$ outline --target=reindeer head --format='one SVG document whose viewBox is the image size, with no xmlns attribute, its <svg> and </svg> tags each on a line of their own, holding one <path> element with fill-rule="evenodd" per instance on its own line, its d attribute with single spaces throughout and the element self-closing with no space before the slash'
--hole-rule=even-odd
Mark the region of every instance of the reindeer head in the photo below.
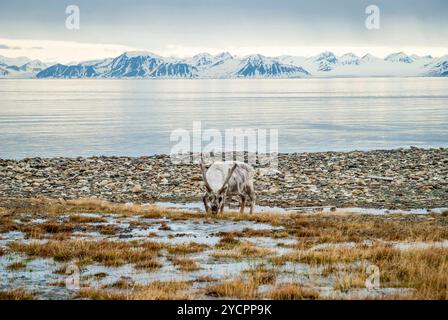
<svg viewBox="0 0 448 320">
<path fill-rule="evenodd" d="M 228 183 L 233 173 L 237 166 L 237 164 L 234 164 L 231 169 L 229 169 L 227 176 L 222 186 L 218 191 L 214 191 L 210 186 L 207 180 L 206 171 L 205 167 L 201 162 L 201 168 L 203 179 L 205 186 L 206 194 L 204 198 L 206 209 L 207 207 L 211 209 L 212 214 L 216 214 L 220 211 L 224 204 L 224 201 L 228 187 Z"/>
</svg>

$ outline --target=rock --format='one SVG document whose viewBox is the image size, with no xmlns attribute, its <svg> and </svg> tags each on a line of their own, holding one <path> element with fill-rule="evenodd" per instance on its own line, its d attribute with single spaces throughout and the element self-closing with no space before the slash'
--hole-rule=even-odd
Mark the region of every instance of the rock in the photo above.
<svg viewBox="0 0 448 320">
<path fill-rule="evenodd" d="M 133 194 L 134 193 L 138 193 L 142 192 L 142 188 L 140 184 L 136 184 L 132 189 Z"/>
<path fill-rule="evenodd" d="M 85 193 L 89 193 L 90 192 L 90 188 L 86 186 L 87 187 L 83 187 L 78 191 Z"/>
<path fill-rule="evenodd" d="M 109 180 L 104 180 L 100 181 L 98 185 L 103 187 L 109 184 Z"/>
<path fill-rule="evenodd" d="M 286 207 L 346 207 L 350 206 L 365 207 L 397 208 L 401 209 L 447 207 L 448 181 L 448 148 L 431 149 L 408 149 L 340 152 L 298 153 L 278 154 L 278 168 L 270 168 L 266 166 L 256 166 L 255 187 L 257 195 L 257 204 Z M 42 196 L 54 198 L 98 197 L 102 199 L 120 202 L 179 201 L 200 201 L 203 191 L 201 175 L 197 164 L 172 165 L 169 154 L 137 158 L 125 157 L 59 158 L 49 159 L 29 158 L 21 160 L 0 160 L 0 197 Z M 366 177 L 394 177 L 390 180 Z"/>
</svg>

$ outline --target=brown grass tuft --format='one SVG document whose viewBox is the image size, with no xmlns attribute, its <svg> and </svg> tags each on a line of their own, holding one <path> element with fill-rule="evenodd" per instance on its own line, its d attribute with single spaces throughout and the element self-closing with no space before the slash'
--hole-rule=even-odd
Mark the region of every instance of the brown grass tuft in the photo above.
<svg viewBox="0 0 448 320">
<path fill-rule="evenodd" d="M 13 290 L 5 291 L 0 291 L 0 300 L 33 300 L 34 298 L 34 294 L 32 293 L 27 292 L 21 289 L 17 289 Z"/>
<path fill-rule="evenodd" d="M 107 290 L 92 288 L 83 288 L 79 291 L 78 295 L 80 299 L 81 298 L 96 300 L 127 300 L 129 299 L 129 295 L 125 293 L 115 291 Z"/>
<path fill-rule="evenodd" d="M 241 299 L 253 299 L 257 298 L 257 286 L 252 282 L 247 282 L 245 283 L 241 281 L 227 281 L 220 284 L 215 285 L 205 288 L 205 295 L 220 298 L 227 297 Z"/>
<path fill-rule="evenodd" d="M 69 221 L 73 223 L 100 223 L 107 222 L 107 220 L 105 218 L 92 216 L 86 216 L 80 215 L 74 214 L 76 215 L 72 215 L 69 217 Z"/>
<path fill-rule="evenodd" d="M 157 281 L 146 285 L 140 286 L 135 291 L 132 295 L 130 299 L 139 300 L 178 300 L 189 299 L 192 297 L 184 291 L 189 288 L 189 284 L 187 282 L 177 281 L 173 281 L 163 282 Z"/>
<path fill-rule="evenodd" d="M 195 253 L 203 251 L 209 247 L 207 245 L 194 242 L 190 242 L 188 243 L 176 244 L 168 245 L 166 249 L 171 254 L 188 254 Z"/>
<path fill-rule="evenodd" d="M 277 275 L 277 272 L 273 269 L 269 269 L 267 268 L 263 265 L 259 265 L 254 268 L 249 269 L 244 271 L 244 273 L 247 273 L 249 277 L 249 280 L 254 283 L 258 286 L 260 285 L 271 284 L 275 283 Z"/>
<path fill-rule="evenodd" d="M 297 284 L 286 284 L 275 288 L 270 292 L 266 295 L 269 299 L 278 300 L 292 300 L 313 299 L 319 299 L 319 291 L 309 288 L 305 288 Z"/>
<path fill-rule="evenodd" d="M 25 263 L 22 261 L 17 261 L 19 262 L 15 262 L 8 265 L 7 268 L 8 270 L 15 271 L 26 268 L 26 263 Z"/>
<path fill-rule="evenodd" d="M 199 265 L 192 259 L 182 258 L 173 257 L 169 257 L 170 262 L 175 266 L 176 266 L 180 269 L 179 270 L 188 272 L 195 271 L 201 269 Z"/>
<path fill-rule="evenodd" d="M 247 242 L 241 242 L 239 245 L 230 250 L 216 250 L 210 254 L 216 258 L 222 258 L 235 259 L 239 260 L 247 258 L 259 258 L 266 257 L 272 255 L 272 251 L 266 248 L 261 248 L 257 247 L 251 243 Z"/>
<path fill-rule="evenodd" d="M 126 242 L 93 241 L 75 240 L 53 241 L 52 240 L 45 243 L 40 243 L 36 242 L 26 243 L 13 242 L 9 244 L 10 250 L 24 253 L 32 257 L 42 257 L 53 258 L 57 261 L 65 261 L 78 260 L 80 264 L 83 261 L 87 263 L 90 261 L 101 263 L 108 266 L 117 266 L 129 263 L 139 263 L 140 267 L 147 263 L 153 263 L 155 251 L 142 248 L 135 248 L 130 244 Z"/>
</svg>

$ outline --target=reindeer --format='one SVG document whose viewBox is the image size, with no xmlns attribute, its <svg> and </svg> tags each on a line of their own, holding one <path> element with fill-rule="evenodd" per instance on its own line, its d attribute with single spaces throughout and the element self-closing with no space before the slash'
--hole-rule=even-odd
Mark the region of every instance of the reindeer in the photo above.
<svg viewBox="0 0 448 320">
<path fill-rule="evenodd" d="M 254 169 L 249 165 L 243 162 L 235 161 L 215 161 L 207 171 L 201 162 L 201 169 L 206 191 L 205 195 L 203 197 L 204 206 L 207 213 L 211 210 L 212 214 L 223 213 L 226 196 L 231 195 L 237 195 L 241 198 L 240 207 L 240 213 L 244 213 L 246 199 L 249 199 L 251 203 L 250 212 L 252 215 L 255 203 L 255 195 L 253 183 Z"/>
</svg>

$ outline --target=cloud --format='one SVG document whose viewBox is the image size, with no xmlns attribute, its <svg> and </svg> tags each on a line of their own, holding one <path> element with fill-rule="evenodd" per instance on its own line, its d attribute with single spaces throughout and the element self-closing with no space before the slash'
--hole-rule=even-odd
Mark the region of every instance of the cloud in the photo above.
<svg viewBox="0 0 448 320">
<path fill-rule="evenodd" d="M 13 47 L 3 44 L 0 44 L 0 49 L 11 50 L 20 50 L 21 48 L 17 46 L 13 46 Z"/>
<path fill-rule="evenodd" d="M 22 56 L 40 60 L 44 62 L 54 62 L 67 63 L 83 61 L 95 59 L 114 57 L 126 51 L 130 51 L 141 50 L 137 48 L 121 45 L 66 41 L 44 40 L 34 40 L 16 39 L 0 38 L 0 43 L 10 48 L 15 47 L 20 48 L 20 50 L 10 51 L 7 55 L 12 58 Z"/>
<path fill-rule="evenodd" d="M 16 46 L 12 47 L 8 46 L 5 44 L 0 43 L 0 49 L 7 50 L 19 50 L 23 48 Z"/>
<path fill-rule="evenodd" d="M 340 55 L 351 52 L 357 55 L 362 56 L 368 53 L 384 58 L 391 53 L 403 51 L 409 54 L 443 56 L 448 52 L 446 47 L 410 46 L 336 46 L 332 45 L 324 46 L 245 46 L 211 47 L 188 46 L 176 45 L 167 45 L 164 49 L 158 50 L 149 50 L 164 56 L 188 57 L 202 52 L 206 52 L 212 54 L 217 54 L 223 52 L 229 52 L 234 55 L 243 56 L 257 53 L 269 56 L 279 56 L 283 55 L 302 56 L 308 57 L 319 54 L 325 51 L 332 51 L 335 55 Z"/>
<path fill-rule="evenodd" d="M 227 51 L 234 55 L 243 56 L 250 54 L 258 53 L 269 56 L 289 55 L 298 56 L 310 56 L 318 54 L 324 51 L 331 51 L 338 55 L 351 52 L 360 56 L 369 53 L 379 57 L 384 57 L 390 53 L 403 51 L 409 54 L 441 56 L 447 54 L 447 47 L 415 46 L 349 46 L 336 46 L 332 45 L 322 46 L 307 46 L 303 45 L 283 46 L 276 45 L 268 46 L 223 46 L 219 47 L 205 46 L 185 46 L 172 44 L 161 48 L 143 47 L 133 47 L 117 44 L 106 44 L 82 42 L 47 40 L 33 40 L 0 38 L 0 50 L 6 47 L 11 48 L 20 48 L 20 50 L 12 50 L 3 53 L 9 57 L 14 58 L 22 56 L 47 62 L 71 63 L 106 58 L 115 57 L 126 51 L 150 51 L 163 56 L 168 56 L 187 57 L 202 52 L 207 52 L 213 54 Z"/>
</svg>

